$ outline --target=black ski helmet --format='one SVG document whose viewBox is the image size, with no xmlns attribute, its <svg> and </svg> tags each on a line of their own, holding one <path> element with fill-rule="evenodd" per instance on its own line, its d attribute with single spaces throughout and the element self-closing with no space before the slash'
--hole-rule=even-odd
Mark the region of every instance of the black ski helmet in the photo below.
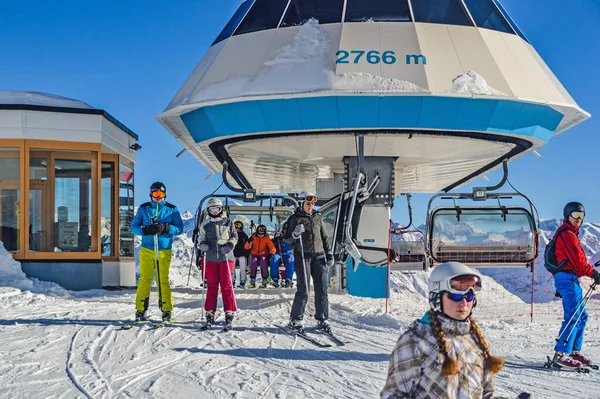
<svg viewBox="0 0 600 399">
<path fill-rule="evenodd" d="M 569 220 L 569 215 L 573 212 L 581 212 L 585 213 L 585 209 L 583 205 L 579 202 L 570 202 L 566 204 L 563 210 L 563 215 L 565 220 Z"/>
<path fill-rule="evenodd" d="M 165 195 L 165 199 L 167 194 L 166 186 L 161 182 L 157 182 L 159 181 L 155 182 L 150 186 L 150 197 L 152 197 L 152 193 L 158 191 L 163 192 Z"/>
<path fill-rule="evenodd" d="M 259 224 L 256 230 L 257 234 L 266 234 L 267 230 L 265 225 L 261 224 Z"/>
</svg>

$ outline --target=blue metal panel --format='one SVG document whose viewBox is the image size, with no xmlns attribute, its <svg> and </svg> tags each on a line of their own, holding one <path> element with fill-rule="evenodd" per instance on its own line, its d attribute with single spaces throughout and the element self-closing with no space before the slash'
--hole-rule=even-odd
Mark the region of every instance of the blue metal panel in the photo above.
<svg viewBox="0 0 600 399">
<path fill-rule="evenodd" d="M 379 126 L 379 97 L 375 96 L 338 96 L 338 104 L 340 127 L 345 128 L 366 128 Z"/>
<path fill-rule="evenodd" d="M 380 98 L 379 117 L 379 127 L 384 128 L 393 128 L 399 126 L 403 126 L 408 128 L 413 127 L 419 127 L 420 116 L 422 107 L 423 97 L 417 96 L 385 96 Z"/>
<path fill-rule="evenodd" d="M 186 114 L 181 115 L 182 120 L 196 143 L 211 139 L 216 136 L 216 132 L 213 127 L 211 121 L 204 110 L 208 107 L 198 109 Z"/>
<path fill-rule="evenodd" d="M 299 106 L 302 122 L 305 129 L 334 129 L 339 127 L 338 108 L 337 97 L 316 97 L 312 98 L 297 98 L 297 102 Z"/>
<path fill-rule="evenodd" d="M 298 106 L 296 99 L 275 99 L 277 100 L 263 101 L 259 101 L 259 105 L 261 110 L 262 116 L 266 124 L 268 131 L 302 130 L 303 127 Z"/>
<path fill-rule="evenodd" d="M 386 293 L 387 267 L 373 267 L 360 263 L 355 273 L 354 271 L 351 262 L 347 262 L 347 290 L 350 295 L 361 297 L 380 298 L 386 298 Z"/>
<path fill-rule="evenodd" d="M 456 98 L 432 97 L 423 97 L 422 111 L 420 117 L 419 126 L 423 128 L 444 129 L 451 129 L 453 128 L 461 98 Z"/>
<path fill-rule="evenodd" d="M 485 100 L 461 99 L 455 122 L 453 128 L 457 130 L 487 130 L 491 119 L 493 116 L 498 104 L 498 100 Z"/>
<path fill-rule="evenodd" d="M 262 116 L 261 110 L 258 101 L 246 101 L 243 102 L 228 104 L 235 115 L 241 128 L 241 133 L 263 132 L 267 130 L 266 124 Z"/>
<path fill-rule="evenodd" d="M 499 101 L 492 117 L 486 130 L 492 132 L 501 132 L 510 133 L 512 132 L 512 128 L 520 113 L 523 104 L 512 101 Z"/>
<path fill-rule="evenodd" d="M 549 140 L 563 118 L 562 114 L 547 105 L 523 103 L 511 100 L 450 97 L 420 96 L 364 96 L 359 95 L 287 99 L 257 100 L 211 106 L 195 110 L 181 117 L 196 142 L 240 133 L 315 130 L 366 128 L 393 128 L 400 129 L 415 128 L 444 130 L 481 131 L 518 134 L 524 136 L 532 136 L 545 141 Z"/>
<path fill-rule="evenodd" d="M 206 113 L 211 122 L 215 132 L 216 136 L 223 136 L 242 133 L 242 130 L 233 110 L 233 104 L 226 104 L 225 106 L 217 107 L 206 107 Z"/>
</svg>

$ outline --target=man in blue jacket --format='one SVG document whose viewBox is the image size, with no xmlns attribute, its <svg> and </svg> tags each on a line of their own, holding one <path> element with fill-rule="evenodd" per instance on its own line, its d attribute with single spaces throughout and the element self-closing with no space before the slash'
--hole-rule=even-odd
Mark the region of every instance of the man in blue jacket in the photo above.
<svg viewBox="0 0 600 399">
<path fill-rule="evenodd" d="M 167 192 L 164 183 L 156 182 L 150 186 L 150 195 L 151 201 L 145 203 L 140 206 L 133 220 L 131 230 L 133 234 L 142 236 L 142 244 L 140 250 L 140 275 L 136 295 L 136 321 L 142 321 L 147 320 L 147 313 L 154 272 L 157 266 L 157 284 L 159 295 L 159 306 L 162 311 L 162 319 L 166 322 L 170 321 L 173 308 L 171 289 L 169 283 L 169 271 L 172 253 L 173 236 L 181 234 L 183 230 L 183 223 L 179 212 L 176 206 L 166 201 Z"/>
</svg>

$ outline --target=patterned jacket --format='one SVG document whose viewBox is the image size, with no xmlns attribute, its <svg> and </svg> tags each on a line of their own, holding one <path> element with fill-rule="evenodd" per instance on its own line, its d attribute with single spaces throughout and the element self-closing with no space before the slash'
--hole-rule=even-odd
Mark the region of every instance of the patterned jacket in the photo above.
<svg viewBox="0 0 600 399">
<path fill-rule="evenodd" d="M 456 359 L 459 371 L 457 375 L 449 376 L 443 376 L 442 372 L 443 356 L 439 351 L 437 342 L 432 332 L 429 319 L 429 311 L 420 320 L 416 320 L 411 324 L 406 332 L 401 335 L 391 355 L 386 383 L 380 395 L 381 399 L 401 398 L 430 399 L 446 398 L 451 399 L 491 399 L 494 394 L 493 374 L 486 372 L 483 351 L 477 343 L 477 337 L 471 330 L 470 323 L 456 321 L 442 316 L 438 317 L 448 345 L 450 357 Z"/>
<path fill-rule="evenodd" d="M 214 217 L 208 216 L 203 220 L 199 229 L 198 242 L 207 244 L 209 248 L 205 255 L 206 257 L 206 262 L 226 262 L 224 261 L 234 262 L 233 250 L 237 243 L 238 239 L 237 231 L 234 227 L 233 222 L 224 214 L 218 217 Z M 221 251 L 226 245 L 231 249 L 225 254 Z"/>
</svg>

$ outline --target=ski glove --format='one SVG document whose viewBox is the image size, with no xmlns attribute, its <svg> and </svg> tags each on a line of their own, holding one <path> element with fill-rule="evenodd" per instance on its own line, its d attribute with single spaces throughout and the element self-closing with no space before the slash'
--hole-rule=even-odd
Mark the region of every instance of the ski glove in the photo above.
<svg viewBox="0 0 600 399">
<path fill-rule="evenodd" d="M 144 226 L 142 227 L 142 231 L 143 235 L 151 236 L 156 235 L 158 231 L 156 229 L 156 224 L 155 224 L 148 226 Z"/>
<path fill-rule="evenodd" d="M 205 252 L 207 252 L 209 249 L 209 245 L 206 243 L 205 242 L 201 242 L 199 245 L 199 247 L 200 251 Z"/>
<path fill-rule="evenodd" d="M 247 241 L 248 243 L 252 243 L 254 239 L 254 236 L 251 235 L 248 239 Z"/>
<path fill-rule="evenodd" d="M 330 268 L 334 266 L 334 258 L 332 254 L 327 254 L 327 267 Z"/>
<path fill-rule="evenodd" d="M 294 239 L 298 239 L 301 235 L 301 234 L 305 232 L 305 228 L 303 224 L 298 224 L 295 228 L 293 232 L 292 231 L 292 236 Z"/>
<path fill-rule="evenodd" d="M 220 252 L 223 254 L 227 254 L 233 250 L 233 244 L 229 243 L 227 243 L 225 244 L 220 246 Z"/>
<path fill-rule="evenodd" d="M 596 285 L 600 285 L 600 273 L 596 270 L 594 270 L 592 277 Z"/>
<path fill-rule="evenodd" d="M 157 232 L 158 233 L 162 234 L 166 234 L 169 232 L 170 228 L 169 224 L 167 223 L 155 223 L 154 225 Z"/>
</svg>

